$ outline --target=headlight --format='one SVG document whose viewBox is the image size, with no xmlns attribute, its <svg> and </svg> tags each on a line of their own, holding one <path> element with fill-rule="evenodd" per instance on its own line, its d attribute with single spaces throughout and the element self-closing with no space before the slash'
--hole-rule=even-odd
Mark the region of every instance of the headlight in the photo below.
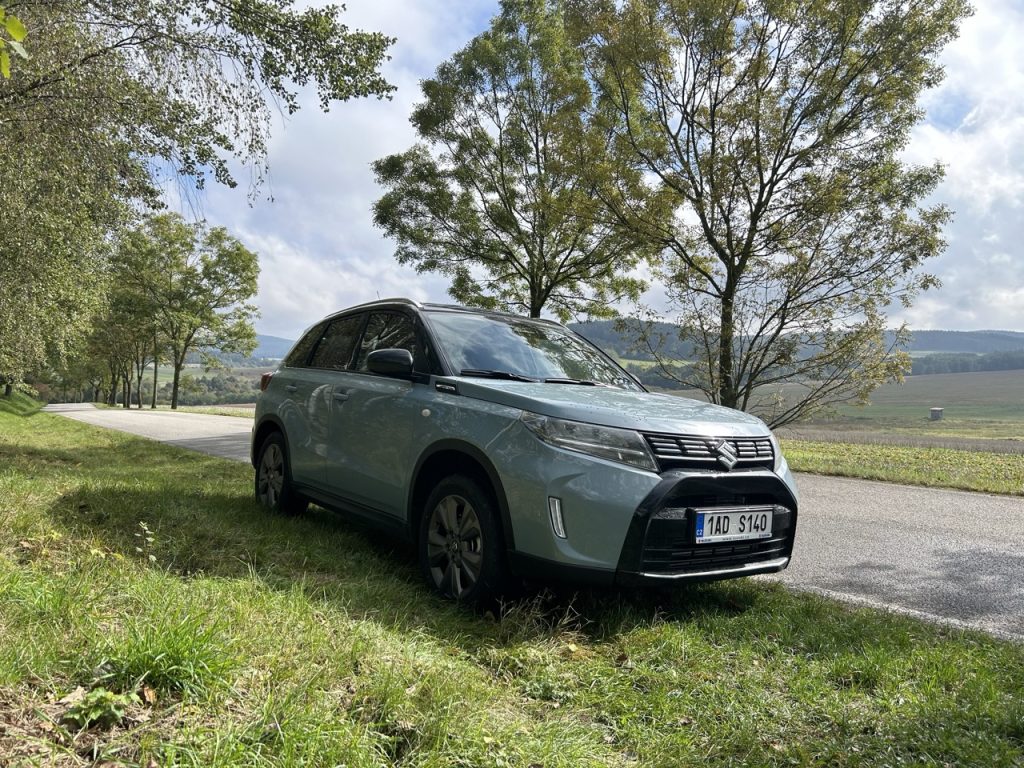
<svg viewBox="0 0 1024 768">
<path fill-rule="evenodd" d="M 659 467 L 641 435 L 634 431 L 548 417 L 524 411 L 520 418 L 521 422 L 542 441 L 554 446 L 625 464 L 656 473 Z"/>
<path fill-rule="evenodd" d="M 771 433 L 770 438 L 774 456 L 774 464 L 773 469 L 775 472 L 779 472 L 782 466 L 784 459 L 779 442 L 775 436 Z"/>
</svg>

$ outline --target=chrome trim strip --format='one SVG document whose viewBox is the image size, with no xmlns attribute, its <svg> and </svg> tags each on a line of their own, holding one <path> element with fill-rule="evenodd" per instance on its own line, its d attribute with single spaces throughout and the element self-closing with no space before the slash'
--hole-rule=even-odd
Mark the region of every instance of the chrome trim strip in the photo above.
<svg viewBox="0 0 1024 768">
<path fill-rule="evenodd" d="M 789 563 L 790 557 L 783 557 L 770 560 L 745 564 L 738 567 L 705 571 L 668 574 L 641 572 L 640 576 L 646 578 L 669 580 L 675 580 L 732 574 L 751 573 L 764 569 L 780 569 Z"/>
</svg>

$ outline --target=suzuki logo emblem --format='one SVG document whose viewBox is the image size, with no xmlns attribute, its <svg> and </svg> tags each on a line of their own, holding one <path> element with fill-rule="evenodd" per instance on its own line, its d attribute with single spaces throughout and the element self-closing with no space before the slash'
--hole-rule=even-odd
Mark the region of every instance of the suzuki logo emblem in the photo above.
<svg viewBox="0 0 1024 768">
<path fill-rule="evenodd" d="M 706 443 L 710 452 L 717 454 L 717 458 L 720 464 L 724 466 L 726 470 L 730 470 L 734 467 L 738 460 L 738 456 L 730 444 L 725 440 L 708 440 Z"/>
</svg>

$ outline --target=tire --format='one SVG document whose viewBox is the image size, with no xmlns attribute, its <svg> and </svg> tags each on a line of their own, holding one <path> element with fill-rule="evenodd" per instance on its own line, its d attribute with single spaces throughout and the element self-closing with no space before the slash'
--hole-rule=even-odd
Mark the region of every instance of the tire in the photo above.
<svg viewBox="0 0 1024 768">
<path fill-rule="evenodd" d="M 303 514 L 309 502 L 293 490 L 284 438 L 280 432 L 273 432 L 265 439 L 260 448 L 256 464 L 254 489 L 257 501 L 274 512 L 289 516 Z"/>
<path fill-rule="evenodd" d="M 421 570 L 428 585 L 445 597 L 464 603 L 482 604 L 500 596 L 507 580 L 507 570 L 496 506 L 492 494 L 484 490 L 476 480 L 462 475 L 452 475 L 439 482 L 428 497 L 423 509 L 419 524 L 418 551 Z"/>
</svg>

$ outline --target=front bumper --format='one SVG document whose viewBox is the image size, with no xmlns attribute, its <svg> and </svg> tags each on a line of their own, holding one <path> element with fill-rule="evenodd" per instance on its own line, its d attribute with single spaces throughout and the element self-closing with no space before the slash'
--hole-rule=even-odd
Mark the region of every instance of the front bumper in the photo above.
<svg viewBox="0 0 1024 768">
<path fill-rule="evenodd" d="M 636 508 L 629 523 L 614 569 L 511 553 L 513 569 L 528 579 L 567 581 L 594 584 L 627 584 L 717 580 L 780 571 L 788 566 L 792 553 L 796 529 L 798 503 L 794 491 L 786 481 L 770 471 L 749 471 L 721 473 L 696 473 L 674 469 L 662 474 L 661 479 Z M 731 510 L 773 508 L 772 536 L 765 539 L 697 544 L 695 534 L 696 510 L 725 507 Z"/>
<path fill-rule="evenodd" d="M 616 571 L 617 580 L 707 580 L 780 571 L 788 565 L 792 552 L 796 528 L 797 500 L 786 484 L 772 472 L 748 472 L 714 473 L 696 475 L 683 472 L 666 472 L 659 484 L 636 510 L 623 545 Z M 695 534 L 696 510 L 720 507 L 735 509 L 772 507 L 773 511 L 772 536 L 766 539 L 697 544 Z"/>
</svg>

